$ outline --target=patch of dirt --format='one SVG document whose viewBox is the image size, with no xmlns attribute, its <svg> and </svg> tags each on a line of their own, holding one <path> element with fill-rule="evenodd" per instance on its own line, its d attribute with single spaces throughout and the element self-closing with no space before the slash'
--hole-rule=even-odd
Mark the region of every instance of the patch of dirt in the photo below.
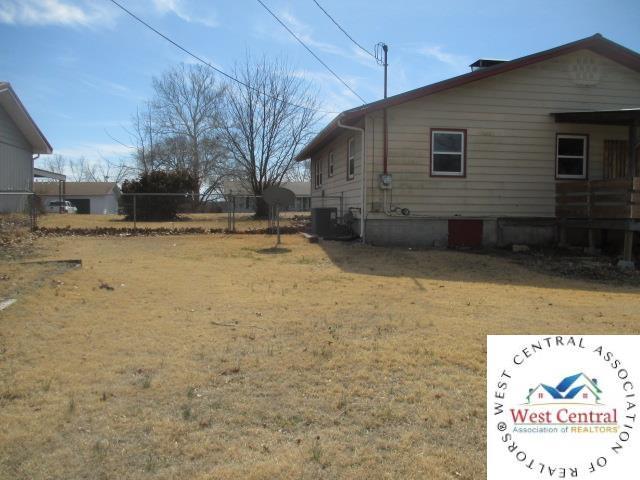
<svg viewBox="0 0 640 480">
<path fill-rule="evenodd" d="M 29 219 L 19 215 L 0 215 L 0 260 L 13 260 L 23 258 L 33 254 L 35 237 L 30 230 Z"/>
<path fill-rule="evenodd" d="M 616 265 L 618 258 L 604 255 L 593 256 L 585 254 L 578 250 L 543 248 L 533 248 L 529 251 L 516 253 L 506 250 L 491 250 L 489 254 L 508 258 L 515 263 L 545 274 L 567 278 L 621 285 L 640 286 L 640 271 L 619 269 Z"/>
</svg>

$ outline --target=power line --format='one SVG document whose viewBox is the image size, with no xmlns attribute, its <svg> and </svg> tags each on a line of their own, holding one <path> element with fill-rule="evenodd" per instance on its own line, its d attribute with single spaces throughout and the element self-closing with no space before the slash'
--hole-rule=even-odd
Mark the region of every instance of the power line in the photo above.
<svg viewBox="0 0 640 480">
<path fill-rule="evenodd" d="M 314 52 L 269 8 L 262 0 L 257 0 L 271 16 L 287 30 L 296 40 L 338 80 L 350 91 L 358 98 L 364 103 L 368 103 L 353 89 L 333 70 Z"/>
<path fill-rule="evenodd" d="M 155 28 L 115 0 L 108 0 L 112 3 L 140 23 L 188 55 L 229 79 L 239 84 L 264 96 L 298 108 L 329 114 L 336 114 L 341 112 L 323 110 L 302 105 L 297 104 L 259 90 L 216 67 L 199 56 L 195 54 Z"/>
<path fill-rule="evenodd" d="M 313 1 L 323 13 L 342 31 L 354 44 L 364 52 L 370 56 L 377 60 L 377 56 L 368 50 L 355 40 L 327 11 L 318 1 L 314 0 Z"/>
</svg>

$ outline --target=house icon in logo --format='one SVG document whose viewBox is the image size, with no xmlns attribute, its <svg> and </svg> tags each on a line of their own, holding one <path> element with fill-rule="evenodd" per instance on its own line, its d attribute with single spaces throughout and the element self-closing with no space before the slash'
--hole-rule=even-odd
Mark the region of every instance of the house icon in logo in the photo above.
<svg viewBox="0 0 640 480">
<path fill-rule="evenodd" d="M 594 405 L 599 404 L 600 396 L 602 390 L 598 387 L 596 378 L 590 378 L 583 373 L 580 373 L 563 378 L 555 387 L 540 383 L 534 388 L 529 389 L 529 393 L 527 397 L 527 403 L 531 405 L 555 403 L 571 403 L 590 404 Z"/>
</svg>

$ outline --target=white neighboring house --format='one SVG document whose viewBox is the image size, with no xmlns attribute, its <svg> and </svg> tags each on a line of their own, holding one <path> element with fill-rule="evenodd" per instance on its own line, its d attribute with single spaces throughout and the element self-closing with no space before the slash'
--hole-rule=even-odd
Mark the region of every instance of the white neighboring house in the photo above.
<svg viewBox="0 0 640 480">
<path fill-rule="evenodd" d="M 255 211 L 255 196 L 240 181 L 228 181 L 224 183 L 223 191 L 228 203 L 235 199 L 235 212 L 251 212 Z M 288 206 L 287 211 L 309 211 L 311 203 L 311 182 L 284 182 L 279 186 L 291 190 L 296 196 L 294 204 Z"/>
<path fill-rule="evenodd" d="M 118 202 L 121 192 L 118 186 L 115 182 L 65 182 L 64 187 L 63 199 L 71 202 L 78 209 L 77 214 L 116 214 L 118 210 Z M 43 207 L 47 205 L 49 201 L 57 201 L 60 199 L 58 182 L 36 182 L 34 185 L 34 191 Z"/>
<path fill-rule="evenodd" d="M 29 114 L 9 83 L 0 81 L 0 212 L 18 212 L 25 211 L 28 207 L 29 203 L 28 199 L 32 190 L 34 171 L 33 167 L 34 155 L 52 154 L 52 147 Z"/>
</svg>

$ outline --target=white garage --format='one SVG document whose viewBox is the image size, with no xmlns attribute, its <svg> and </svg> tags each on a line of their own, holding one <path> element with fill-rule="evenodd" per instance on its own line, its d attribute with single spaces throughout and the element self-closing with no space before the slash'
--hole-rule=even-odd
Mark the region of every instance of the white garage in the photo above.
<svg viewBox="0 0 640 480">
<path fill-rule="evenodd" d="M 46 206 L 50 201 L 67 200 L 77 207 L 79 214 L 116 214 L 118 210 L 118 200 L 121 194 L 119 187 L 115 182 L 63 182 L 63 192 L 60 192 L 58 182 L 36 182 L 34 185 L 34 192 L 37 196 L 38 200 L 42 206 Z"/>
</svg>

